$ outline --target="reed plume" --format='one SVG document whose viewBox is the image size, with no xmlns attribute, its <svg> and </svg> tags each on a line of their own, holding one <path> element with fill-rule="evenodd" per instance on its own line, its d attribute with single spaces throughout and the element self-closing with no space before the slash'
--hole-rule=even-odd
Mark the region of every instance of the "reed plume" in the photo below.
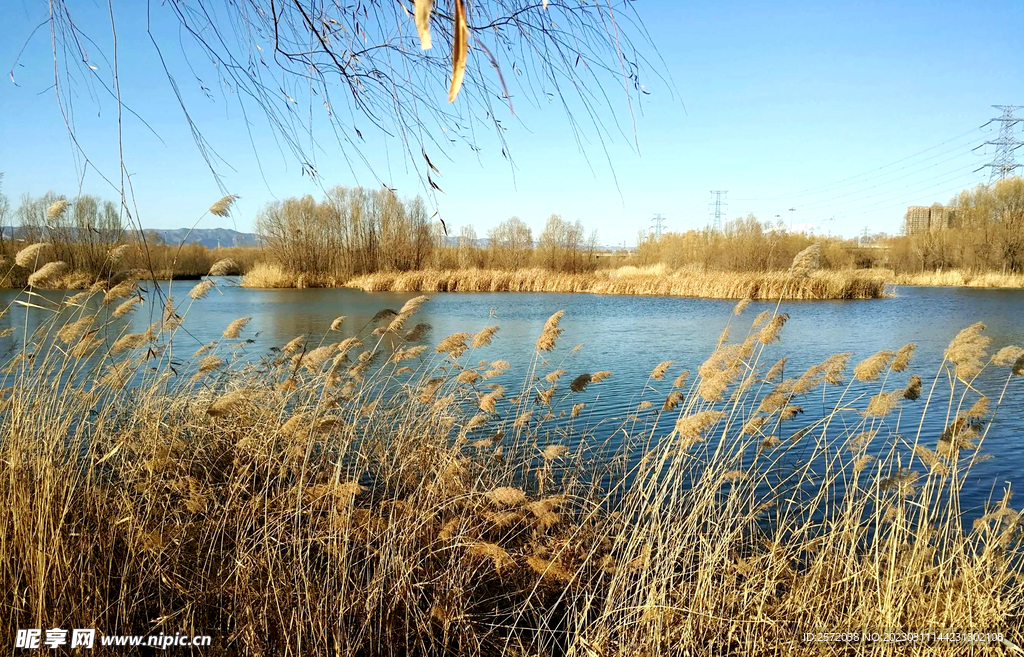
<svg viewBox="0 0 1024 657">
<path fill-rule="evenodd" d="M 459 358 L 468 348 L 467 341 L 472 338 L 471 334 L 463 332 L 450 335 L 442 340 L 436 347 L 436 351 L 450 356 L 455 359 Z"/>
<path fill-rule="evenodd" d="M 662 410 L 664 411 L 673 410 L 683 401 L 684 397 L 682 392 L 676 390 L 669 393 L 663 404 Z"/>
<path fill-rule="evenodd" d="M 227 217 L 230 213 L 231 208 L 234 203 L 239 197 L 236 195 L 228 195 L 223 197 L 210 206 L 208 211 L 215 216 L 223 217 Z"/>
<path fill-rule="evenodd" d="M 564 314 L 564 310 L 559 310 L 548 318 L 538 339 L 536 345 L 537 351 L 551 351 L 554 347 L 557 339 L 561 334 L 563 330 L 559 327 L 559 323 Z"/>
<path fill-rule="evenodd" d="M 681 417 L 675 422 L 675 431 L 682 439 L 680 445 L 682 450 L 686 450 L 691 446 L 703 440 L 703 434 L 713 425 L 725 417 L 725 412 L 710 410 L 699 412 Z"/>
<path fill-rule="evenodd" d="M 664 361 L 658 364 L 651 373 L 650 377 L 656 380 L 661 380 L 664 376 L 669 368 L 670 368 L 674 361 L 668 360 L 670 361 Z"/>
<path fill-rule="evenodd" d="M 860 381 L 872 381 L 877 380 L 881 372 L 887 368 L 895 356 L 894 352 L 887 350 L 882 350 L 865 359 L 854 368 L 854 378 Z"/>
<path fill-rule="evenodd" d="M 554 383 L 560 379 L 560 377 L 566 374 L 566 370 L 560 368 L 550 372 L 544 376 L 545 381 L 549 383 Z"/>
<path fill-rule="evenodd" d="M 499 507 L 512 507 L 521 505 L 525 502 L 527 498 L 524 492 L 519 488 L 515 487 L 503 486 L 488 491 L 484 495 L 490 502 Z"/>
<path fill-rule="evenodd" d="M 835 354 L 826 359 L 822 364 L 825 380 L 828 384 L 835 385 L 841 385 L 844 381 L 844 374 L 850 357 L 853 353 L 847 352 Z"/>
<path fill-rule="evenodd" d="M 764 382 L 776 382 L 783 374 L 785 365 L 788 359 L 786 358 L 781 358 L 773 364 L 766 373 L 764 377 Z"/>
<path fill-rule="evenodd" d="M 429 323 L 418 323 L 404 335 L 406 341 L 415 342 L 421 340 L 432 328 Z"/>
<path fill-rule="evenodd" d="M 954 364 L 956 376 L 962 380 L 969 381 L 979 374 L 984 366 L 985 351 L 990 342 L 990 338 L 981 334 L 985 327 L 984 323 L 978 322 L 960 331 L 950 343 L 944 353 L 945 359 Z"/>
<path fill-rule="evenodd" d="M 819 267 L 819 260 L 821 251 L 821 247 L 820 243 L 816 242 L 800 251 L 794 258 L 789 271 L 792 276 L 798 278 L 806 278 Z"/>
<path fill-rule="evenodd" d="M 916 400 L 920 397 L 922 389 L 922 378 L 918 375 L 912 375 L 908 383 L 903 392 L 903 397 L 908 400 Z"/>
<path fill-rule="evenodd" d="M 241 331 L 248 323 L 253 318 L 249 317 L 242 317 L 232 321 L 225 329 L 222 333 L 222 337 L 229 339 L 237 339 L 239 336 Z"/>
<path fill-rule="evenodd" d="M 760 331 L 758 338 L 762 344 L 769 344 L 778 340 L 783 326 L 789 318 L 789 314 L 778 314 L 771 317 L 771 318 Z"/>
<path fill-rule="evenodd" d="M 210 290 L 214 287 L 214 282 L 208 279 L 202 281 L 191 289 L 188 294 L 189 297 L 194 300 L 199 300 L 206 296 Z"/>
<path fill-rule="evenodd" d="M 986 396 L 982 395 L 977 399 L 967 411 L 963 413 L 963 417 L 979 419 L 983 418 L 990 414 L 990 399 Z"/>
<path fill-rule="evenodd" d="M 15 257 L 15 264 L 20 267 L 27 269 L 34 270 L 49 262 L 49 256 L 52 251 L 52 246 L 48 243 L 44 242 L 40 242 L 25 247 L 18 252 Z"/>
<path fill-rule="evenodd" d="M 231 258 L 222 258 L 213 263 L 208 270 L 208 276 L 237 276 L 243 274 L 243 267 L 235 260 Z"/>
<path fill-rule="evenodd" d="M 69 205 L 66 199 L 59 199 L 48 206 L 46 212 L 48 220 L 52 221 L 62 216 Z"/>
<path fill-rule="evenodd" d="M 902 372 L 906 370 L 909 364 L 912 355 L 917 345 L 913 343 L 908 343 L 897 351 L 891 365 L 892 372 Z"/>
<path fill-rule="evenodd" d="M 337 351 L 337 344 L 330 344 L 319 347 L 308 352 L 301 357 L 300 366 L 303 367 L 312 374 L 318 374 L 323 368 L 324 363 Z"/>
<path fill-rule="evenodd" d="M 128 333 L 117 339 L 110 348 L 110 354 L 115 355 L 130 350 L 136 349 L 144 345 L 149 339 L 148 333 Z"/>
<path fill-rule="evenodd" d="M 91 332 L 81 337 L 81 338 L 71 350 L 70 354 L 76 359 L 84 358 L 90 355 L 104 343 L 103 338 L 93 338 Z"/>
<path fill-rule="evenodd" d="M 85 315 L 74 321 L 66 324 L 57 331 L 57 338 L 65 343 L 77 342 L 85 333 L 91 329 L 96 318 L 96 315 Z"/>
<path fill-rule="evenodd" d="M 494 326 L 483 329 L 474 336 L 472 340 L 472 346 L 474 349 L 489 345 L 491 342 L 493 335 L 497 332 L 499 327 Z"/>
<path fill-rule="evenodd" d="M 483 541 L 472 543 L 467 550 L 468 554 L 490 561 L 494 568 L 499 574 L 511 570 L 515 567 L 516 563 L 506 550 L 494 543 Z"/>
<path fill-rule="evenodd" d="M 142 302 L 141 296 L 134 296 L 119 304 L 111 313 L 111 317 L 116 318 L 123 317 L 132 311 L 136 306 Z"/>
<path fill-rule="evenodd" d="M 542 457 L 547 461 L 555 460 L 564 456 L 569 452 L 569 447 L 562 445 L 548 445 L 542 452 Z"/>
<path fill-rule="evenodd" d="M 208 372 L 224 366 L 224 362 L 218 355 L 208 355 L 200 361 L 198 372 Z"/>
<path fill-rule="evenodd" d="M 575 393 L 583 392 L 592 381 L 592 375 L 588 373 L 584 373 L 574 378 L 570 385 L 570 390 Z"/>
<path fill-rule="evenodd" d="M 501 386 L 497 386 L 494 390 L 482 396 L 479 403 L 479 408 L 487 412 L 492 413 L 496 412 L 496 402 L 504 397 L 504 390 Z"/>
<path fill-rule="evenodd" d="M 900 390 L 887 393 L 883 392 L 875 395 L 871 398 L 865 411 L 864 415 L 868 417 L 884 417 L 890 414 L 895 407 L 898 406 L 900 400 L 904 398 L 904 390 Z"/>
<path fill-rule="evenodd" d="M 135 282 L 131 280 L 125 280 L 111 287 L 104 295 L 102 302 L 105 306 L 128 296 L 134 291 L 135 286 Z"/>
<path fill-rule="evenodd" d="M 223 395 L 212 402 L 207 409 L 207 414 L 214 417 L 223 417 L 228 415 L 240 407 L 246 401 L 246 392 L 243 390 L 234 390 Z"/>
</svg>

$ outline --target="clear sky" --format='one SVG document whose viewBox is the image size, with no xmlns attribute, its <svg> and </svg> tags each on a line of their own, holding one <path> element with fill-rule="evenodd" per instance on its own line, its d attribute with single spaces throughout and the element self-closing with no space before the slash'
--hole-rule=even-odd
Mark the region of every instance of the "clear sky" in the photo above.
<svg viewBox="0 0 1024 657">
<path fill-rule="evenodd" d="M 635 244 L 638 230 L 649 228 L 653 213 L 663 213 L 668 231 L 703 227 L 709 222 L 709 189 L 727 190 L 727 217 L 754 215 L 821 232 L 851 236 L 863 230 L 897 232 L 906 206 L 947 201 L 957 190 L 988 180 L 988 170 L 973 173 L 992 156 L 992 147 L 973 148 L 998 135 L 995 126 L 977 129 L 998 113 L 991 104 L 1024 104 L 1024 4 L 1016 0 L 961 2 L 681 2 L 638 0 L 634 4 L 662 58 L 658 70 L 670 84 L 644 70 L 646 94 L 636 112 L 637 153 L 622 88 L 606 88 L 623 132 L 604 148 L 594 140 L 580 152 L 561 109 L 552 104 L 533 105 L 513 94 L 516 117 L 502 116 L 514 161 L 514 174 L 495 139 L 483 138 L 479 154 L 455 145 L 435 162 L 441 170 L 439 209 L 450 228 L 472 223 L 479 235 L 503 219 L 516 214 L 539 232 L 551 212 L 597 229 L 602 244 Z M 145 30 L 145 2 L 112 0 L 118 27 L 122 95 L 149 126 L 127 113 L 123 120 L 125 158 L 143 225 L 158 228 L 190 227 L 221 194 L 196 146 Z M 116 191 L 76 158 L 52 90 L 53 68 L 49 28 L 32 31 L 48 14 L 40 0 L 4 0 L 0 61 L 14 75 L 0 82 L 0 171 L 4 171 L 3 190 L 16 206 L 20 194 L 52 190 L 73 196 L 80 190 L 115 199 Z M 279 146 L 267 123 L 252 119 L 249 131 L 234 99 L 218 87 L 207 61 L 190 61 L 211 92 L 206 98 L 181 55 L 169 63 L 196 122 L 221 157 L 224 186 L 241 197 L 231 218 L 204 217 L 199 226 L 251 230 L 256 212 L 267 200 L 322 191 Z M 101 84 L 78 85 L 73 100 L 76 138 L 100 171 L 118 182 L 116 104 Z M 378 176 L 405 196 L 423 192 L 399 144 L 374 133 L 367 121 L 354 120 L 366 136 L 365 154 Z M 110 80 L 110 63 L 99 55 L 111 43 L 106 2 L 68 0 L 79 26 L 95 39 L 89 54 L 98 80 Z M 378 185 L 375 176 L 325 138 L 317 162 L 323 184 Z M 174 17 L 163 3 L 153 2 L 154 34 L 176 40 Z M 469 64 L 486 66 L 486 59 L 473 52 Z M 447 90 L 439 86 L 436 97 L 443 103 Z"/>
</svg>

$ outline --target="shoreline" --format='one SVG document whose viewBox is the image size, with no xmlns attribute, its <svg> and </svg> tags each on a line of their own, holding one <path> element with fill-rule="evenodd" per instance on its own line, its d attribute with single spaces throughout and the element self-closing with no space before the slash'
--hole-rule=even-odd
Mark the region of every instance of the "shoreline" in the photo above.
<svg viewBox="0 0 1024 657">
<path fill-rule="evenodd" d="M 639 268 L 631 266 L 585 273 L 562 273 L 539 268 L 512 270 L 478 269 L 430 269 L 401 272 L 380 272 L 347 278 L 291 273 L 276 265 L 258 263 L 247 273 L 238 277 L 240 286 L 252 289 L 350 288 L 371 292 L 471 293 L 476 292 L 576 293 L 620 296 L 656 296 L 734 300 L 868 300 L 894 297 L 894 287 L 929 287 L 1004 290 L 1024 289 L 1024 275 L 993 272 L 974 273 L 957 270 L 895 274 L 890 270 L 819 270 L 805 278 L 793 278 L 785 271 L 749 272 L 707 271 L 684 269 L 672 272 L 661 266 Z M 42 290 L 83 290 L 92 287 L 92 278 L 79 272 L 63 275 Z M 198 281 L 208 277 L 191 272 L 173 277 L 159 271 L 157 280 Z M 0 289 L 17 290 L 26 286 L 0 279 Z"/>
<path fill-rule="evenodd" d="M 864 300 L 892 297 L 886 281 L 876 276 L 869 276 L 853 271 L 819 271 L 803 278 L 791 276 L 788 272 L 727 272 L 684 270 L 669 273 L 662 268 L 640 268 L 630 267 L 586 273 L 562 273 L 536 268 L 511 271 L 473 269 L 382 272 L 354 277 L 343 281 L 332 277 L 316 278 L 292 274 L 273 266 L 259 266 L 242 278 L 241 286 L 258 289 L 321 287 L 346 287 L 371 292 L 540 292 L 646 296 L 662 296 L 740 300 Z"/>
</svg>

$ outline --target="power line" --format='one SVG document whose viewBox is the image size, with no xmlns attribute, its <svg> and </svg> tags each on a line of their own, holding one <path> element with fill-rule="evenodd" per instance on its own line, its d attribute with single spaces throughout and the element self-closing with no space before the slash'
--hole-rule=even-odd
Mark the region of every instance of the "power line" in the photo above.
<svg viewBox="0 0 1024 657">
<path fill-rule="evenodd" d="M 653 233 L 656 240 L 658 240 L 662 237 L 665 221 L 664 216 L 660 213 L 656 213 L 652 220 L 652 224 L 654 225 Z"/>
<path fill-rule="evenodd" d="M 964 174 L 964 166 L 959 166 L 939 172 L 932 171 L 938 166 L 959 158 L 960 154 L 928 166 L 858 190 L 852 193 L 847 193 L 829 198 L 823 198 L 795 206 L 803 212 L 830 212 L 832 207 L 837 204 L 856 203 L 863 207 L 876 207 L 887 204 L 886 199 L 880 202 L 872 199 L 885 199 L 894 197 L 903 198 L 907 196 L 911 189 L 920 190 L 932 189 L 955 178 L 971 177 L 972 174 Z M 848 208 L 836 211 L 836 216 L 845 217 L 855 211 Z M 926 172 L 928 177 L 922 179 L 918 177 Z M 906 180 L 902 185 L 894 184 Z M 940 177 L 944 180 L 936 182 Z"/>
<path fill-rule="evenodd" d="M 993 108 L 1002 110 L 1002 116 L 991 119 L 987 124 L 998 121 L 1001 125 L 999 139 L 988 141 L 981 145 L 993 145 L 997 147 L 993 160 L 975 171 L 979 171 L 987 167 L 991 169 L 990 184 L 1014 175 L 1016 169 L 1022 165 L 1015 162 L 1014 151 L 1024 144 L 1024 142 L 1015 138 L 1013 130 L 1014 126 L 1024 120 L 1013 116 L 1013 112 L 1018 109 L 1024 109 L 1024 106 L 1002 105 L 992 105 Z"/>
<path fill-rule="evenodd" d="M 819 186 L 810 188 L 780 196 L 756 198 L 737 198 L 733 200 L 752 201 L 765 201 L 789 199 L 796 198 L 820 192 L 830 191 L 838 187 L 849 186 L 840 184 L 864 177 L 912 159 L 963 138 L 978 131 L 981 127 L 970 130 L 957 136 L 908 156 L 899 159 L 866 172 L 835 181 Z M 965 144 L 959 145 L 942 153 L 934 155 L 921 161 L 927 161 L 964 147 L 974 140 L 970 140 Z M 884 176 L 889 174 L 883 174 L 870 179 Z M 907 168 L 903 166 L 900 170 Z"/>
<path fill-rule="evenodd" d="M 973 174 L 958 173 L 938 181 L 930 181 L 925 183 L 926 187 L 906 187 L 895 196 L 889 195 L 882 200 L 855 207 L 845 209 L 836 213 L 836 218 L 845 218 L 865 211 L 879 209 L 887 207 L 894 207 L 904 206 L 914 198 L 927 194 L 933 198 L 964 189 L 971 181 Z M 958 181 L 955 187 L 946 186 L 954 181 Z M 935 192 L 939 187 L 946 187 L 943 191 Z"/>
<path fill-rule="evenodd" d="M 832 205 L 840 200 L 855 196 L 859 200 L 876 197 L 880 194 L 864 196 L 865 193 L 881 188 L 885 188 L 899 181 L 918 176 L 926 172 L 929 178 L 933 178 L 946 175 L 955 171 L 964 171 L 963 165 L 938 173 L 931 170 L 936 167 L 959 158 L 960 154 L 951 158 L 932 164 L 925 168 L 852 192 L 829 198 L 812 201 L 798 206 L 803 210 L 816 209 Z M 917 183 L 913 180 L 904 184 L 904 187 Z"/>
<path fill-rule="evenodd" d="M 710 193 L 714 195 L 714 199 L 709 205 L 710 212 L 713 216 L 712 225 L 712 229 L 718 232 L 722 232 L 722 217 L 728 204 L 723 203 L 722 197 L 727 194 L 727 190 L 711 190 Z"/>
</svg>

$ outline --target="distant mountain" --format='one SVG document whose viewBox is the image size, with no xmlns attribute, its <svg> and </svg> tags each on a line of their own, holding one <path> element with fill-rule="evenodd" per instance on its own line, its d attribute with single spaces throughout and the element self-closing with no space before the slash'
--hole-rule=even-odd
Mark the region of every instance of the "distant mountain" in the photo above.
<svg viewBox="0 0 1024 657">
<path fill-rule="evenodd" d="M 145 229 L 147 235 L 155 235 L 162 241 L 168 244 L 178 244 L 183 242 L 187 244 L 197 243 L 208 248 L 227 247 L 237 246 L 242 247 L 259 246 L 259 235 L 252 233 L 245 233 L 229 229 L 220 228 L 204 229 L 182 229 Z M 23 235 L 20 227 L 3 226 L 0 230 L 4 239 L 20 239 Z"/>
<path fill-rule="evenodd" d="M 183 229 L 147 229 L 146 233 L 158 235 L 160 239 L 169 244 L 178 244 L 183 242 L 187 244 L 197 243 L 208 248 L 227 247 L 246 247 L 259 246 L 259 235 L 252 233 L 245 233 L 229 229 L 220 228 L 204 229 Z"/>
</svg>

